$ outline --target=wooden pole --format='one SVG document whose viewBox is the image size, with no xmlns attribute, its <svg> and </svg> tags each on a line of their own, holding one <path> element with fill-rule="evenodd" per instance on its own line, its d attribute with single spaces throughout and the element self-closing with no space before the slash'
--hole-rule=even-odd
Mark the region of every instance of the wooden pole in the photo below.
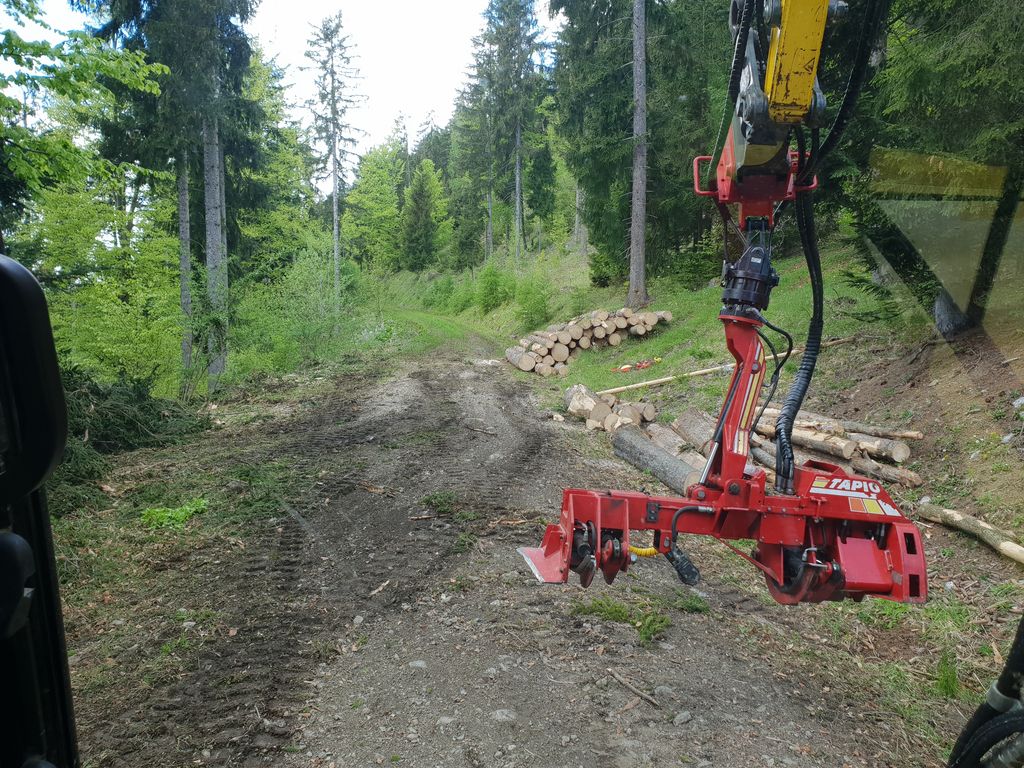
<svg viewBox="0 0 1024 768">
<path fill-rule="evenodd" d="M 681 374 L 612 388 L 600 391 L 598 395 L 613 394 L 668 383 L 681 379 L 696 377 L 730 371 L 734 368 L 735 363 L 728 363 L 722 365 Z M 821 343 L 823 348 L 847 343 L 854 340 L 856 336 L 851 336 Z M 792 354 L 795 355 L 804 352 L 804 347 L 794 348 Z M 783 355 L 777 353 L 772 359 L 777 359 Z"/>
</svg>

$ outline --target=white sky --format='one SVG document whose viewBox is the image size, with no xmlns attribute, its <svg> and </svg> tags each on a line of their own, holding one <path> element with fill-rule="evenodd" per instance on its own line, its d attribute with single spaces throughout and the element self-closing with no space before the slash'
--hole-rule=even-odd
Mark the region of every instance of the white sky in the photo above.
<svg viewBox="0 0 1024 768">
<path fill-rule="evenodd" d="M 303 54 L 314 23 L 340 10 L 362 80 L 356 85 L 366 101 L 351 114 L 351 123 L 359 132 L 357 151 L 362 152 L 386 139 L 400 114 L 404 116 L 411 141 L 415 139 L 419 126 L 433 113 L 436 124 L 444 125 L 451 114 L 455 97 L 464 82 L 472 60 L 472 38 L 481 31 L 486 0 L 445 0 L 438 2 L 415 0 L 262 0 L 256 15 L 246 26 L 267 54 L 285 69 L 288 95 L 295 117 L 305 118 L 305 102 L 313 96 L 312 73 L 301 71 L 308 63 Z M 57 30 L 82 28 L 87 18 L 70 10 L 66 0 L 42 0 L 46 21 Z M 551 29 L 546 0 L 536 0 L 536 13 L 542 28 Z M 43 37 L 28 30 L 25 37 Z"/>
</svg>

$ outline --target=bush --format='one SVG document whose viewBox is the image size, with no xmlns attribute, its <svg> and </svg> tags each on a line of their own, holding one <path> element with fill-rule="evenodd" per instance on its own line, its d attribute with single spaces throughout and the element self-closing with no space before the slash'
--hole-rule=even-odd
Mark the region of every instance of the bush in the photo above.
<svg viewBox="0 0 1024 768">
<path fill-rule="evenodd" d="M 477 304 L 485 315 L 496 309 L 511 300 L 515 293 L 515 279 L 510 275 L 499 270 L 493 264 L 489 264 L 480 271 L 477 281 Z"/>
<path fill-rule="evenodd" d="M 467 310 L 476 303 L 476 291 L 472 282 L 468 280 L 458 283 L 448 300 L 447 307 L 452 314 L 459 314 Z"/>
<path fill-rule="evenodd" d="M 347 340 L 348 334 L 338 329 L 350 321 L 349 309 L 358 286 L 358 269 L 351 261 L 343 261 L 341 276 L 341 305 L 336 305 L 333 282 L 333 266 L 327 254 L 307 251 L 299 255 L 278 280 L 268 284 L 259 283 L 247 286 L 239 301 L 236 320 L 231 332 L 229 364 L 232 376 L 237 377 L 255 373 L 281 373 L 293 371 L 303 366 L 328 361 L 340 353 L 339 346 Z"/>
<path fill-rule="evenodd" d="M 51 512 L 57 517 L 101 501 L 102 497 L 96 483 L 107 467 L 106 455 L 145 447 L 170 443 L 207 428 L 210 422 L 190 412 L 175 401 L 152 397 L 153 378 L 139 379 L 124 374 L 112 383 L 101 382 L 83 369 L 64 359 L 61 369 L 68 414 L 68 440 L 62 461 L 48 485 Z"/>
<path fill-rule="evenodd" d="M 522 282 L 518 287 L 516 293 L 516 316 L 524 330 L 532 330 L 540 327 L 547 323 L 551 315 L 550 304 L 550 291 L 546 283 L 538 279 Z"/>
<path fill-rule="evenodd" d="M 422 302 L 425 309 L 441 309 L 446 308 L 449 304 L 455 289 L 455 283 L 454 278 L 450 275 L 446 275 L 433 281 L 429 286 L 424 294 Z"/>
</svg>

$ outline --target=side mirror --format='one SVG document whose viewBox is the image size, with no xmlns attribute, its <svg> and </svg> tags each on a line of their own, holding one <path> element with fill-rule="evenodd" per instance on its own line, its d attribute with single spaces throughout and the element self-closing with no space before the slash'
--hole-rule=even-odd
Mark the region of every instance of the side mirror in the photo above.
<svg viewBox="0 0 1024 768">
<path fill-rule="evenodd" d="M 46 302 L 42 289 L 30 271 L 7 256 L 0 256 L 0 503 L 8 503 L 27 495 L 40 487 L 61 460 L 67 437 L 67 413 Z"/>
</svg>

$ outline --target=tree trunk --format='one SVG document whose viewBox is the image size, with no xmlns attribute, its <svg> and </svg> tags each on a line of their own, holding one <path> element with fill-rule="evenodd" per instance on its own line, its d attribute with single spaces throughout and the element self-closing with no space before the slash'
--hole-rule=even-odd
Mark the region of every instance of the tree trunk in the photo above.
<svg viewBox="0 0 1024 768">
<path fill-rule="evenodd" d="M 494 237 L 493 222 L 493 190 L 488 186 L 487 199 L 487 217 L 485 241 L 485 256 L 486 260 L 490 259 L 493 253 L 493 241 Z"/>
<path fill-rule="evenodd" d="M 1024 549 L 1014 539 L 1013 535 L 986 522 L 955 510 L 947 509 L 927 504 L 919 504 L 916 509 L 917 516 L 970 534 L 977 538 L 1004 556 L 1024 565 Z"/>
<path fill-rule="evenodd" d="M 332 202 L 333 224 L 333 253 L 335 312 L 340 312 L 341 298 L 340 271 L 340 230 L 339 207 L 339 163 L 336 142 L 332 148 Z"/>
<path fill-rule="evenodd" d="M 575 214 L 574 229 L 574 241 L 580 254 L 586 256 L 588 245 L 588 232 L 586 226 L 583 221 L 583 214 L 585 203 L 585 194 L 578 184 L 576 190 Z"/>
<path fill-rule="evenodd" d="M 522 187 L 522 159 L 521 136 L 521 124 L 517 118 L 515 133 L 515 156 L 514 160 L 515 166 L 514 172 L 515 176 L 514 203 L 514 219 L 515 255 L 517 263 L 521 255 L 521 243 L 523 235 L 523 210 Z"/>
<path fill-rule="evenodd" d="M 635 309 L 650 303 L 646 288 L 645 239 L 647 168 L 647 130 L 646 35 L 645 0 L 633 0 L 633 57 L 634 103 L 633 136 L 634 145 L 633 164 L 629 283 L 627 304 Z"/>
<path fill-rule="evenodd" d="M 191 242 L 188 150 L 183 150 L 178 160 L 178 176 L 177 180 L 178 204 L 179 251 L 180 269 L 179 277 L 180 285 L 180 304 L 185 323 L 182 335 L 181 348 L 183 372 L 180 393 L 185 394 L 189 374 L 192 364 L 193 333 L 192 328 L 191 261 Z"/>
<path fill-rule="evenodd" d="M 226 342 L 227 326 L 228 277 L 226 253 L 223 241 L 223 170 L 220 159 L 220 142 L 217 118 L 203 119 L 205 220 L 207 281 L 207 291 L 213 318 L 208 337 L 208 388 L 210 392 L 215 392 L 226 366 L 227 346 Z"/>
</svg>

